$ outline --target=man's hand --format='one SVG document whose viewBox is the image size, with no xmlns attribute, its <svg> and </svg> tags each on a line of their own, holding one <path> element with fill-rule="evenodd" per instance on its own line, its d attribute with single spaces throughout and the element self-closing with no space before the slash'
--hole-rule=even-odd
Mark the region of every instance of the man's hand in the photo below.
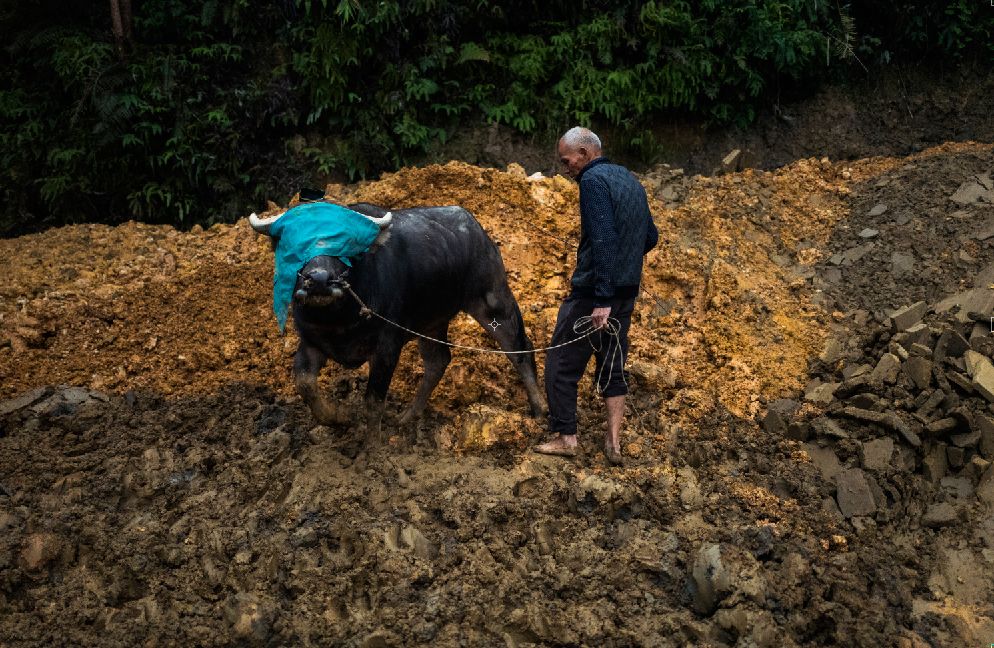
<svg viewBox="0 0 994 648">
<path fill-rule="evenodd" d="M 611 312 L 611 307 L 598 307 L 593 309 L 591 315 L 592 323 L 595 329 L 603 328 L 607 323 L 608 318 Z"/>
</svg>

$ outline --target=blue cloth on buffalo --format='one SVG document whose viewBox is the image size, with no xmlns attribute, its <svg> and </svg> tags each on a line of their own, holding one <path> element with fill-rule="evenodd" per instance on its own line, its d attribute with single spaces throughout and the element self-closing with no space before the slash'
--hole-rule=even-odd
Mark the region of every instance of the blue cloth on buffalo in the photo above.
<svg viewBox="0 0 994 648">
<path fill-rule="evenodd" d="M 298 272 L 313 258 L 319 256 L 337 256 L 345 265 L 352 266 L 348 258 L 366 252 L 379 234 L 379 227 L 368 218 L 359 213 L 341 206 L 325 202 L 304 203 L 292 208 L 271 225 L 270 234 L 276 242 L 274 261 L 273 307 L 281 333 L 284 329 L 296 282 Z"/>
</svg>

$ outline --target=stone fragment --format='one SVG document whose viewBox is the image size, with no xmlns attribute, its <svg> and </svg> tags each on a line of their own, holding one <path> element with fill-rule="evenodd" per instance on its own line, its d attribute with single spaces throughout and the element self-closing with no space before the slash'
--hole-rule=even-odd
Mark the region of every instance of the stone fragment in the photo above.
<svg viewBox="0 0 994 648">
<path fill-rule="evenodd" d="M 922 517 L 922 524 L 927 527 L 934 528 L 949 526 L 956 522 L 957 518 L 957 513 L 955 508 L 950 504 L 946 502 L 929 505 L 925 513 Z"/>
<path fill-rule="evenodd" d="M 987 360 L 986 356 L 978 352 L 972 350 L 968 350 L 962 355 L 967 373 L 971 378 L 974 377 L 984 361 Z"/>
<path fill-rule="evenodd" d="M 934 308 L 936 313 L 942 313 L 951 310 L 955 305 L 960 307 L 955 316 L 956 320 L 962 323 L 971 321 L 968 315 L 969 312 L 988 313 L 994 312 L 994 290 L 986 287 L 980 287 L 967 290 L 947 297 L 936 304 Z"/>
<path fill-rule="evenodd" d="M 919 301 L 915 303 L 896 310 L 889 315 L 892 323 L 892 331 L 896 332 L 901 331 L 905 331 L 914 325 L 919 323 L 927 311 L 928 307 L 926 301 Z"/>
<path fill-rule="evenodd" d="M 862 469 L 854 468 L 841 471 L 836 477 L 837 493 L 837 502 L 844 517 L 848 518 L 861 515 L 872 515 L 877 509 L 868 483 Z"/>
<path fill-rule="evenodd" d="M 932 380 L 932 362 L 922 357 L 915 355 L 902 364 L 902 368 L 904 372 L 915 384 L 920 389 L 928 388 L 931 384 Z"/>
<path fill-rule="evenodd" d="M 42 387 L 27 392 L 15 398 L 0 402 L 0 417 L 5 416 L 9 414 L 32 405 L 43 398 L 51 394 L 52 390 L 50 387 Z"/>
<path fill-rule="evenodd" d="M 769 434 L 780 437 L 785 436 L 787 429 L 787 423 L 784 417 L 781 413 L 774 410 L 769 410 L 763 419 L 762 424 L 763 429 Z"/>
<path fill-rule="evenodd" d="M 907 350 L 900 344 L 892 339 L 888 346 L 888 351 L 896 356 L 903 362 L 909 359 L 909 354 Z"/>
<path fill-rule="evenodd" d="M 634 361 L 629 365 L 629 370 L 632 376 L 636 377 L 642 383 L 658 390 L 671 389 L 677 384 L 677 373 L 673 368 L 665 364 L 658 364 L 645 361 Z"/>
<path fill-rule="evenodd" d="M 942 406 L 946 408 L 954 406 L 955 402 L 958 402 L 958 398 L 953 391 L 951 386 L 945 375 L 945 372 L 938 366 L 933 363 L 933 376 L 938 386 L 938 390 L 944 394 Z"/>
<path fill-rule="evenodd" d="M 940 481 L 940 489 L 950 497 L 960 500 L 964 500 L 971 496 L 974 491 L 973 486 L 968 478 L 960 477 L 945 476 Z"/>
<path fill-rule="evenodd" d="M 834 338 L 829 338 L 819 358 L 823 362 L 828 365 L 831 365 L 838 361 L 843 356 L 844 350 L 842 345 L 838 339 Z"/>
<path fill-rule="evenodd" d="M 783 415 L 786 418 L 792 417 L 801 405 L 797 400 L 792 399 L 780 398 L 769 402 L 768 409 L 776 411 Z"/>
<path fill-rule="evenodd" d="M 856 365 L 848 365 L 842 369 L 842 374 L 844 379 L 847 380 L 869 373 L 873 368 L 871 365 L 864 363 Z"/>
<path fill-rule="evenodd" d="M 865 228 L 858 233 L 859 237 L 866 239 L 874 238 L 879 234 L 879 230 L 871 228 Z"/>
<path fill-rule="evenodd" d="M 845 408 L 840 412 L 844 415 L 856 419 L 876 423 L 880 423 L 884 417 L 884 413 L 850 406 Z"/>
<path fill-rule="evenodd" d="M 988 221 L 987 223 L 979 227 L 974 234 L 973 237 L 980 241 L 984 241 L 994 236 L 994 221 Z"/>
<path fill-rule="evenodd" d="M 987 336 L 991 333 L 990 324 L 982 324 L 978 322 L 974 324 L 968 337 L 971 346 L 977 341 Z"/>
<path fill-rule="evenodd" d="M 980 479 L 976 489 L 976 493 L 979 499 L 989 505 L 994 505 L 994 465 L 990 465 Z"/>
<path fill-rule="evenodd" d="M 930 341 L 930 331 L 928 326 L 923 322 L 919 322 L 909 327 L 904 331 L 896 333 L 892 338 L 910 350 L 911 345 L 917 343 L 927 345 Z"/>
<path fill-rule="evenodd" d="M 959 426 L 957 419 L 951 417 L 947 417 L 931 422 L 926 426 L 926 430 L 933 435 L 939 435 L 950 432 Z"/>
<path fill-rule="evenodd" d="M 965 433 L 952 435 L 950 438 L 951 442 L 956 446 L 962 448 L 967 448 L 976 447 L 980 441 L 981 435 L 980 430 Z"/>
<path fill-rule="evenodd" d="M 892 464 L 898 471 L 909 472 L 914 471 L 917 465 L 917 454 L 916 450 L 907 446 L 897 446 L 896 451 L 892 460 Z"/>
<path fill-rule="evenodd" d="M 957 371 L 949 371 L 945 374 L 950 383 L 955 385 L 966 393 L 969 394 L 974 394 L 975 392 L 972 382 L 968 377 Z"/>
<path fill-rule="evenodd" d="M 879 385 L 884 383 L 893 384 L 901 368 L 901 360 L 895 355 L 889 352 L 881 355 L 880 359 L 870 375 L 870 381 L 875 384 Z"/>
<path fill-rule="evenodd" d="M 867 243 L 857 246 L 851 248 L 842 253 L 843 255 L 841 265 L 847 266 L 859 260 L 875 248 L 874 242 L 867 242 Z"/>
<path fill-rule="evenodd" d="M 884 400 L 874 394 L 868 393 L 862 393 L 851 397 L 846 400 L 847 405 L 862 409 L 867 409 L 875 411 L 882 411 L 886 404 Z"/>
<path fill-rule="evenodd" d="M 870 379 L 870 373 L 864 373 L 843 381 L 834 394 L 838 398 L 845 398 L 857 393 L 871 391 L 875 386 Z"/>
<path fill-rule="evenodd" d="M 992 463 L 992 462 L 985 459 L 977 455 L 973 455 L 968 462 L 961 474 L 970 479 L 973 483 L 977 483 Z"/>
<path fill-rule="evenodd" d="M 931 413 L 945 398 L 946 394 L 941 390 L 938 389 L 933 391 L 926 401 L 918 408 L 917 413 L 923 417 L 928 417 Z"/>
<path fill-rule="evenodd" d="M 950 200 L 961 205 L 968 205 L 983 202 L 991 203 L 994 202 L 994 193 L 989 190 L 977 181 L 970 180 L 961 184 L 955 192 L 950 196 Z"/>
<path fill-rule="evenodd" d="M 948 338 L 946 345 L 946 358 L 960 358 L 966 351 L 970 349 L 970 344 L 968 340 L 958 332 L 954 330 L 947 330 Z"/>
<path fill-rule="evenodd" d="M 840 383 L 829 382 L 816 385 L 805 392 L 804 399 L 810 402 L 827 405 L 834 400 L 834 394 Z"/>
<path fill-rule="evenodd" d="M 861 464 L 864 469 L 880 471 L 887 471 L 890 467 L 890 463 L 894 448 L 894 443 L 891 438 L 883 437 L 866 442 L 861 445 Z"/>
<path fill-rule="evenodd" d="M 838 439 L 846 439 L 850 435 L 842 429 L 835 421 L 825 416 L 821 416 L 811 421 L 810 425 L 813 432 L 820 436 Z"/>
<path fill-rule="evenodd" d="M 985 414 L 979 413 L 974 418 L 981 436 L 979 444 L 979 453 L 986 459 L 994 461 L 994 419 Z"/>
<path fill-rule="evenodd" d="M 937 484 L 945 475 L 948 467 L 945 446 L 944 444 L 935 444 L 930 450 L 922 461 L 923 471 L 926 478 L 930 483 Z"/>
<path fill-rule="evenodd" d="M 715 611 L 719 602 L 730 593 L 731 585 L 731 577 L 722 560 L 720 544 L 703 544 L 698 552 L 694 562 L 691 574 L 691 587 L 694 597 L 694 609 L 701 614 L 710 614 Z"/>
<path fill-rule="evenodd" d="M 912 343 L 909 348 L 909 352 L 914 355 L 925 357 L 931 357 L 933 354 L 933 349 L 925 344 L 917 343 Z"/>
<path fill-rule="evenodd" d="M 876 412 L 854 407 L 846 407 L 841 410 L 841 414 L 849 417 L 878 424 L 899 434 L 912 446 L 917 447 L 921 445 L 920 439 L 914 430 L 906 423 L 894 412 Z"/>
<path fill-rule="evenodd" d="M 801 422 L 796 422 L 796 421 L 787 426 L 786 438 L 798 441 L 807 441 L 810 436 L 810 428 L 808 424 Z"/>
<path fill-rule="evenodd" d="M 872 217 L 880 216 L 886 212 L 888 208 L 886 204 L 877 204 L 869 210 L 868 215 Z"/>
<path fill-rule="evenodd" d="M 947 446 L 946 451 L 948 464 L 950 468 L 959 469 L 964 465 L 965 455 L 964 449 L 952 446 Z"/>
<path fill-rule="evenodd" d="M 700 508 L 703 502 L 703 496 L 701 492 L 697 475 L 693 468 L 686 466 L 677 470 L 679 489 L 679 497 L 682 505 L 685 510 L 696 510 Z"/>
<path fill-rule="evenodd" d="M 829 284 L 838 284 L 842 278 L 841 270 L 836 267 L 827 267 L 822 269 L 819 276 L 821 280 Z"/>
<path fill-rule="evenodd" d="M 974 388 L 989 402 L 994 402 L 994 367 L 989 360 L 984 357 L 982 362 L 978 363 L 975 370 L 972 383 Z"/>
<path fill-rule="evenodd" d="M 805 443 L 804 449 L 825 480 L 829 480 L 836 476 L 841 470 L 841 465 L 837 456 L 831 448 L 821 447 L 813 443 Z"/>
</svg>

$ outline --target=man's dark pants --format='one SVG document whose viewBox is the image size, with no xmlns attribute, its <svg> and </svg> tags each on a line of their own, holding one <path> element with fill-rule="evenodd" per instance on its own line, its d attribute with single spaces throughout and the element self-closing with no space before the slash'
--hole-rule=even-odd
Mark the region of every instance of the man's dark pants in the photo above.
<svg viewBox="0 0 994 648">
<path fill-rule="evenodd" d="M 601 397 L 624 396 L 628 391 L 623 371 L 624 364 L 628 356 L 628 333 L 636 296 L 611 299 L 607 304 L 612 308 L 610 316 L 620 322 L 620 330 L 617 340 L 605 331 L 595 333 L 588 338 L 547 352 L 545 368 L 545 382 L 549 411 L 549 428 L 551 432 L 569 435 L 576 434 L 577 387 L 592 354 L 596 357 L 595 381 L 602 388 Z M 590 315 L 594 307 L 594 297 L 578 297 L 575 293 L 567 297 L 560 308 L 550 346 L 558 345 L 578 337 L 573 328 L 576 321 L 581 317 Z M 617 353 L 617 345 L 620 340 L 621 351 Z"/>
</svg>

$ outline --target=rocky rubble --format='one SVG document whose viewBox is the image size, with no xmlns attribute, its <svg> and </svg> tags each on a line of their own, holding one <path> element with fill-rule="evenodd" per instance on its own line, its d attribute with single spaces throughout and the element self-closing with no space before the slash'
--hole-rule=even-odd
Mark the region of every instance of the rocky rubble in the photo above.
<svg viewBox="0 0 994 648">
<path fill-rule="evenodd" d="M 762 423 L 770 433 L 781 433 L 802 443 L 823 474 L 834 481 L 836 494 L 823 505 L 847 520 L 858 530 L 909 512 L 905 489 L 908 475 L 920 476 L 934 494 L 932 500 L 919 515 L 923 527 L 948 526 L 967 515 L 976 499 L 994 505 L 994 375 L 994 338 L 991 333 L 990 304 L 994 290 L 980 288 L 952 295 L 931 306 L 922 301 L 899 308 L 877 322 L 865 310 L 846 314 L 854 322 L 865 322 L 860 334 L 844 342 L 829 340 L 800 401 L 784 400 L 773 403 Z"/>
</svg>

